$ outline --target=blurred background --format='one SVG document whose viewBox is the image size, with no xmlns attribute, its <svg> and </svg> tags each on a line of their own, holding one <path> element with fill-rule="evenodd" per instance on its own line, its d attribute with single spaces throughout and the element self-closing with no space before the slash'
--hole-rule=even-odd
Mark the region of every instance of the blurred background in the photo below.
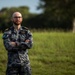
<svg viewBox="0 0 75 75">
<path fill-rule="evenodd" d="M 75 0 L 12 0 L 14 1 L 6 0 L 0 0 L 0 31 L 3 32 L 4 30 L 12 25 L 11 20 L 11 16 L 13 12 L 18 11 L 22 13 L 23 17 L 23 21 L 22 25 L 32 29 L 47 29 L 45 30 L 49 29 L 50 31 L 50 29 L 55 30 L 62 30 L 66 31 L 73 30 L 74 32 L 75 27 L 74 29 L 75 25 L 74 27 L 75 22 L 74 24 L 75 20 Z"/>
<path fill-rule="evenodd" d="M 5 75 L 6 71 L 7 61 L 7 52 L 4 47 L 3 43 L 3 39 L 2 38 L 4 30 L 11 26 L 12 26 L 11 17 L 12 13 L 16 11 L 17 11 L 21 12 L 23 16 L 23 20 L 22 25 L 28 27 L 31 31 L 33 35 L 33 46 L 31 50 L 29 50 L 29 55 L 32 71 L 32 75 L 75 75 L 75 33 L 72 32 L 75 32 L 75 0 L 0 0 L 0 75 Z"/>
</svg>

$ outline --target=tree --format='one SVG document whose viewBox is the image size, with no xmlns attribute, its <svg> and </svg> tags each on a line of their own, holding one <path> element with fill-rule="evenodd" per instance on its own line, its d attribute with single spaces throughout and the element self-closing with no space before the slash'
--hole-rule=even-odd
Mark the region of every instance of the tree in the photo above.
<svg viewBox="0 0 75 75">
<path fill-rule="evenodd" d="M 54 21 L 52 22 L 53 23 L 53 25 L 56 25 L 57 24 L 57 25 L 61 25 L 61 27 L 64 27 L 65 28 L 65 27 L 68 27 L 69 25 L 67 25 L 67 24 L 69 24 L 69 21 L 71 23 L 75 17 L 75 0 L 40 0 L 40 5 L 39 5 L 39 8 L 43 9 L 44 12 L 43 14 L 46 19 L 46 24 L 48 24 L 48 26 L 51 21 Z M 64 22 L 64 23 L 67 23 L 66 26 L 61 24 Z M 55 24 L 54 24 L 55 23 Z M 59 26 L 58 26 L 59 27 Z M 71 26 L 70 27 L 71 27 Z"/>
<path fill-rule="evenodd" d="M 12 22 L 11 21 L 11 17 L 12 13 L 18 11 L 22 13 L 23 17 L 23 23 L 21 24 L 26 25 L 26 20 L 32 16 L 35 16 L 37 14 L 33 14 L 29 12 L 29 7 L 25 6 L 21 6 L 19 7 L 14 7 L 8 8 L 4 8 L 0 10 L 0 31 L 3 31 L 7 28 L 11 26 Z"/>
</svg>

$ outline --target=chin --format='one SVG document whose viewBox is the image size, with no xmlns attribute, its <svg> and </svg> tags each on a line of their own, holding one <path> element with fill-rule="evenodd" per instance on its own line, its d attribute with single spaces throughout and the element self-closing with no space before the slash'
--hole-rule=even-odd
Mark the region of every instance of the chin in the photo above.
<svg viewBox="0 0 75 75">
<path fill-rule="evenodd" d="M 13 23 L 17 26 L 21 24 L 22 23 Z"/>
</svg>

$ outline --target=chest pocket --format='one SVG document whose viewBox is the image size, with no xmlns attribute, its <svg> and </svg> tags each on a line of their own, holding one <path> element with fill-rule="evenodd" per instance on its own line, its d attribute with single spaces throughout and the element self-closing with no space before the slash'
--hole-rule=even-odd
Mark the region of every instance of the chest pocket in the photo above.
<svg viewBox="0 0 75 75">
<path fill-rule="evenodd" d="M 14 33 L 12 33 L 10 39 L 11 37 L 11 41 L 15 41 L 22 42 L 26 40 L 26 32 L 24 31 L 19 31 L 21 32 L 16 33 L 18 32 Z"/>
<path fill-rule="evenodd" d="M 23 30 L 21 31 L 20 31 L 19 35 L 20 33 L 19 38 L 21 42 L 26 40 L 27 34 L 25 33 L 27 32 Z"/>
<path fill-rule="evenodd" d="M 20 33 L 19 38 L 21 42 L 26 40 L 26 35 L 25 34 L 21 34 Z"/>
<path fill-rule="evenodd" d="M 17 39 L 17 35 L 15 34 L 11 34 L 10 38 L 12 42 L 13 41 L 16 41 Z"/>
</svg>

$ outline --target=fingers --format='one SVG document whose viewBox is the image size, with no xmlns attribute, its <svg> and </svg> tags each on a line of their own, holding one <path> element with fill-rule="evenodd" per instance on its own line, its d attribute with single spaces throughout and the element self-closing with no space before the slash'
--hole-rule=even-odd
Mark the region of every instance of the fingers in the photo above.
<svg viewBox="0 0 75 75">
<path fill-rule="evenodd" d="M 16 46 L 16 43 L 15 42 L 11 42 L 9 43 L 13 46 Z"/>
<path fill-rule="evenodd" d="M 26 44 L 27 43 L 31 40 L 25 40 Z"/>
</svg>

